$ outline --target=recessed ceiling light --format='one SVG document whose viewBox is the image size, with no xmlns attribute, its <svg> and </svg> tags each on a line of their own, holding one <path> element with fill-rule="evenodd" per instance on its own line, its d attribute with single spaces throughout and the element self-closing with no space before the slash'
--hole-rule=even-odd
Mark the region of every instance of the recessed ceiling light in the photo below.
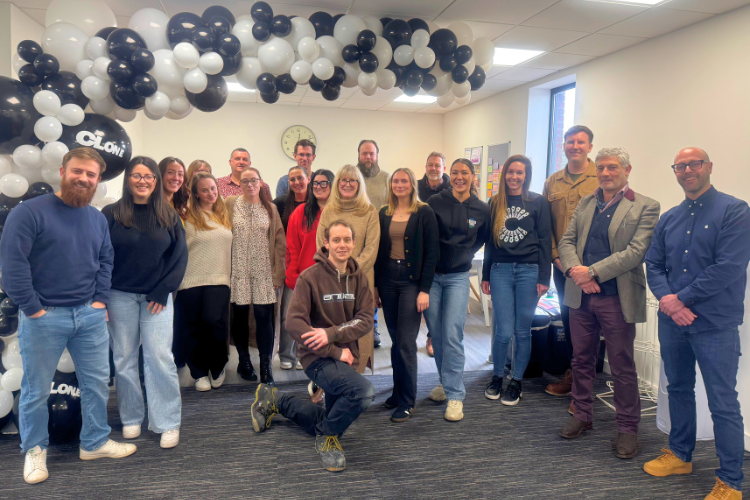
<svg viewBox="0 0 750 500">
<path fill-rule="evenodd" d="M 420 103 L 424 103 L 428 104 L 433 103 L 437 101 L 437 97 L 426 95 L 418 95 L 412 96 L 402 95 L 395 99 L 394 102 Z"/>
<path fill-rule="evenodd" d="M 509 66 L 513 66 L 519 64 L 539 55 L 544 53 L 545 51 L 520 49 L 502 48 L 495 48 L 493 63 L 494 65 Z"/>
<path fill-rule="evenodd" d="M 227 87 L 229 92 L 242 93 L 253 93 L 256 91 L 253 89 L 248 89 L 244 87 L 240 84 L 235 82 L 227 82 Z"/>
<path fill-rule="evenodd" d="M 593 1 L 607 3 L 625 4 L 648 5 L 654 5 L 662 3 L 667 0 L 587 0 L 589 1 Z"/>
</svg>

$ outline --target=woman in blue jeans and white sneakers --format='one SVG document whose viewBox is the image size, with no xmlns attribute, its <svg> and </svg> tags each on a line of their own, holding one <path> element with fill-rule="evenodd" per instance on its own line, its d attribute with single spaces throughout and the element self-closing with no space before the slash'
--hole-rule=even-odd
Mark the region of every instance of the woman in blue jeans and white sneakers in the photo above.
<svg viewBox="0 0 750 500">
<path fill-rule="evenodd" d="M 188 257 L 184 231 L 179 216 L 164 197 L 161 175 L 155 160 L 141 156 L 132 159 L 125 169 L 122 198 L 116 203 L 105 207 L 102 211 L 108 221 L 111 240 L 115 255 L 110 299 L 108 305 L 110 339 L 115 363 L 118 406 L 123 427 L 123 438 L 132 439 L 139 437 L 145 415 L 144 404 L 138 370 L 139 346 L 143 345 L 145 380 L 149 413 L 149 429 L 161 435 L 161 448 L 172 448 L 178 444 L 181 418 L 181 397 L 176 367 L 172 353 L 173 329 L 172 293 L 176 291 L 185 273 Z"/>
<path fill-rule="evenodd" d="M 485 391 L 487 399 L 496 400 L 502 396 L 502 404 L 510 406 L 517 405 L 522 397 L 522 379 L 531 355 L 531 326 L 538 300 L 548 290 L 551 272 L 551 220 L 549 204 L 545 197 L 529 191 L 532 174 L 531 160 L 522 155 L 513 155 L 505 162 L 502 172 L 503 185 L 497 194 L 490 199 L 492 215 L 492 235 L 485 248 L 481 288 L 483 293 L 491 295 L 493 307 L 494 325 L 492 352 L 494 363 L 494 374 Z M 503 379 L 510 371 L 504 366 L 511 338 L 515 338 L 511 379 L 503 395 Z"/>
<path fill-rule="evenodd" d="M 463 333 L 468 307 L 470 289 L 469 274 L 475 253 L 487 242 L 490 231 L 490 207 L 476 196 L 474 165 L 464 158 L 454 161 L 450 169 L 450 182 L 452 190 L 445 190 L 429 199 L 428 204 L 434 211 L 438 224 L 440 253 L 432 285 L 430 289 L 429 308 L 424 311 L 424 316 L 433 340 L 434 357 L 440 378 L 441 385 L 432 390 L 429 397 L 434 401 L 449 400 L 444 419 L 451 421 L 460 421 L 463 417 L 463 400 L 465 396 L 465 389 L 462 378 L 465 360 L 463 341 Z"/>
</svg>

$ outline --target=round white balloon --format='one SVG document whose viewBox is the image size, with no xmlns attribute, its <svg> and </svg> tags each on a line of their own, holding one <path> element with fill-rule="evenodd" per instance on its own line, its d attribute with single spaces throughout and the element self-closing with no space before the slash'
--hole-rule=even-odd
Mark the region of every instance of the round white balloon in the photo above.
<svg viewBox="0 0 750 500">
<path fill-rule="evenodd" d="M 143 110 L 145 116 L 151 120 L 156 121 L 160 120 L 165 116 L 163 115 L 158 115 L 150 113 L 147 109 Z"/>
<path fill-rule="evenodd" d="M 367 90 L 371 90 L 377 87 L 377 82 L 378 82 L 376 73 L 369 73 L 361 72 L 358 77 L 358 84 L 361 89 Z"/>
<path fill-rule="evenodd" d="M 469 44 L 472 50 L 474 61 L 475 59 L 476 64 L 482 66 L 489 63 L 492 63 L 494 56 L 495 46 L 488 38 L 477 38 Z"/>
<path fill-rule="evenodd" d="M 156 116 L 164 116 L 170 109 L 171 101 L 169 97 L 162 92 L 157 91 L 151 96 L 145 99 L 145 107 L 148 112 Z"/>
<path fill-rule="evenodd" d="M 414 59 L 415 52 L 414 48 L 409 45 L 400 45 L 393 53 L 393 61 L 397 64 L 401 66 L 408 66 Z"/>
<path fill-rule="evenodd" d="M 318 78 L 322 80 L 326 80 L 330 78 L 334 75 L 334 67 L 333 63 L 329 60 L 324 58 L 320 58 L 312 64 L 312 71 L 314 75 Z"/>
<path fill-rule="evenodd" d="M 17 338 L 8 342 L 2 352 L 2 357 L 1 357 L 3 366 L 7 369 L 23 366 L 21 358 L 20 345 Z"/>
<path fill-rule="evenodd" d="M 298 43 L 297 50 L 302 60 L 303 60 L 311 64 L 320 57 L 321 52 L 320 45 L 316 42 L 314 38 L 310 37 L 305 37 Z"/>
<path fill-rule="evenodd" d="M 427 47 L 422 47 L 415 50 L 414 56 L 414 60 L 417 66 L 421 68 L 428 68 L 432 66 L 435 62 L 436 56 L 434 52 L 431 48 Z"/>
<path fill-rule="evenodd" d="M 49 27 L 55 23 L 65 22 L 73 24 L 83 30 L 89 37 L 94 36 L 100 29 L 108 27 L 117 27 L 117 21 L 115 15 L 108 5 L 104 1 L 98 0 L 53 0 L 48 6 L 45 13 L 45 26 Z"/>
<path fill-rule="evenodd" d="M 346 63 L 343 68 L 346 75 L 346 79 L 342 86 L 348 88 L 353 88 L 358 86 L 358 76 L 361 71 L 357 64 L 352 64 Z"/>
<path fill-rule="evenodd" d="M 75 366 L 72 358 L 67 348 L 65 348 L 63 352 L 57 365 L 57 370 L 63 373 L 71 373 L 75 371 Z"/>
<path fill-rule="evenodd" d="M 118 200 L 113 197 L 111 197 L 107 196 L 100 201 L 100 206 L 105 207 L 112 204 L 116 203 Z"/>
<path fill-rule="evenodd" d="M 460 98 L 467 96 L 471 90 L 471 84 L 467 81 L 461 83 L 453 83 L 452 88 L 452 92 L 455 97 Z"/>
<path fill-rule="evenodd" d="M 62 179 L 60 174 L 61 162 L 54 164 L 44 164 L 41 169 L 41 175 L 44 181 L 52 185 L 60 184 Z"/>
<path fill-rule="evenodd" d="M 14 399 L 13 395 L 11 391 L 0 388 L 0 418 L 5 417 L 11 412 L 14 404 Z"/>
<path fill-rule="evenodd" d="M 58 22 L 48 26 L 42 35 L 41 46 L 44 52 L 52 55 L 56 57 L 60 65 L 60 70 L 74 72 L 76 68 L 77 63 L 86 58 L 85 45 L 89 37 L 85 32 L 75 25 L 65 22 Z"/>
<path fill-rule="evenodd" d="M 395 73 L 388 69 L 383 68 L 379 68 L 376 72 L 377 78 L 377 83 L 378 87 L 384 90 L 388 90 L 392 89 L 395 85 L 397 79 Z"/>
<path fill-rule="evenodd" d="M 465 96 L 460 98 L 456 98 L 455 102 L 457 103 L 455 104 L 462 105 L 466 104 L 470 101 L 471 97 L 471 93 L 469 93 Z"/>
<path fill-rule="evenodd" d="M 103 56 L 94 59 L 92 69 L 95 76 L 106 82 L 110 82 L 110 78 L 108 74 L 108 67 L 111 62 L 110 57 Z"/>
<path fill-rule="evenodd" d="M 258 51 L 258 59 L 265 70 L 275 75 L 281 75 L 289 72 L 293 63 L 295 62 L 295 53 L 292 45 L 284 39 L 280 38 L 272 38 L 261 46 Z"/>
<path fill-rule="evenodd" d="M 393 55 L 393 51 L 391 46 L 382 36 L 377 36 L 376 40 L 376 44 L 371 52 L 377 56 L 379 63 L 379 67 L 385 68 L 390 64 Z"/>
<path fill-rule="evenodd" d="M 45 116 L 55 116 L 59 111 L 61 107 L 61 102 L 59 96 L 53 92 L 48 90 L 41 90 L 34 95 L 33 100 L 33 104 L 36 110 L 41 114 Z"/>
<path fill-rule="evenodd" d="M 188 71 L 184 76 L 183 83 L 186 90 L 195 94 L 203 92 L 207 87 L 208 82 L 207 75 L 199 68 L 195 68 Z"/>
<path fill-rule="evenodd" d="M 58 141 L 50 142 L 45 145 L 41 152 L 42 158 L 44 164 L 50 164 L 58 166 L 61 165 L 64 157 L 69 151 L 68 146 L 63 143 Z"/>
<path fill-rule="evenodd" d="M 109 96 L 109 83 L 96 76 L 88 76 L 81 83 L 81 92 L 92 101 L 104 99 Z"/>
<path fill-rule="evenodd" d="M 163 49 L 170 49 L 169 43 L 166 35 L 167 27 L 170 17 L 160 10 L 152 8 L 145 8 L 137 11 L 132 15 L 128 23 L 128 27 L 138 33 L 146 43 L 149 50 L 152 51 Z"/>
<path fill-rule="evenodd" d="M 257 57 L 258 51 L 263 42 L 257 41 L 251 32 L 255 22 L 251 19 L 246 19 L 240 20 L 238 19 L 231 32 L 241 42 L 241 52 L 244 56 L 253 57 Z"/>
<path fill-rule="evenodd" d="M 89 38 L 85 45 L 85 52 L 89 60 L 94 60 L 100 57 L 108 57 L 107 50 L 107 45 L 106 40 L 100 37 L 94 36 Z"/>
<path fill-rule="evenodd" d="M 177 114 L 170 110 L 165 116 L 166 118 L 174 120 L 180 120 L 190 115 L 193 109 L 195 109 L 191 107 L 193 106 L 189 107 L 187 112 L 183 114 Z"/>
<path fill-rule="evenodd" d="M 121 108 L 121 107 L 116 105 L 113 113 L 115 117 L 118 121 L 125 122 L 129 122 L 134 120 L 137 115 L 137 111 L 135 110 Z"/>
<path fill-rule="evenodd" d="M 376 86 L 370 89 L 361 88 L 360 90 L 362 93 L 363 94 L 367 96 L 374 96 L 377 90 L 377 86 Z"/>
<path fill-rule="evenodd" d="M 335 66 L 343 66 L 344 62 L 341 54 L 344 46 L 335 38 L 331 36 L 323 36 L 316 39 L 317 42 L 320 46 L 320 57 L 330 60 Z"/>
<path fill-rule="evenodd" d="M 316 38 L 316 32 L 312 23 L 308 19 L 298 16 L 291 19 L 292 29 L 289 35 L 283 38 L 290 43 L 292 47 L 298 47 L 299 43 L 303 38 L 308 37 Z M 243 51 L 243 55 L 245 55 L 244 50 Z"/>
<path fill-rule="evenodd" d="M 173 50 L 174 56 L 174 61 L 181 67 L 187 69 L 192 69 L 197 67 L 200 61 L 200 53 L 191 43 L 183 42 L 176 45 Z"/>
<path fill-rule="evenodd" d="M 366 28 L 374 32 L 376 36 L 382 36 L 383 31 L 383 27 L 382 23 L 379 18 L 372 16 L 367 16 L 362 18 L 362 20 L 365 24 Z"/>
<path fill-rule="evenodd" d="M 12 57 L 12 66 L 13 70 L 17 75 L 20 69 L 20 68 L 29 63 L 20 57 L 16 52 Z"/>
<path fill-rule="evenodd" d="M 313 74 L 312 65 L 306 61 L 298 61 L 293 64 L 290 71 L 291 78 L 298 84 L 304 85 L 308 83 Z"/>
<path fill-rule="evenodd" d="M 447 108 L 451 106 L 455 100 L 455 96 L 451 93 L 450 92 L 438 97 L 437 102 L 439 106 L 443 108 Z"/>
<path fill-rule="evenodd" d="M 191 109 L 191 106 L 186 96 L 182 95 L 175 95 L 170 100 L 170 112 L 179 115 L 185 115 L 189 113 Z"/>
<path fill-rule="evenodd" d="M 107 193 L 107 186 L 105 182 L 100 182 L 97 186 L 94 196 L 92 200 L 92 204 L 95 205 L 99 204 L 100 201 L 106 197 Z"/>
<path fill-rule="evenodd" d="M 436 77 L 437 83 L 435 88 L 427 93 L 432 96 L 438 97 L 450 92 L 453 82 L 452 78 L 452 74 L 441 70 L 437 64 L 429 73 Z"/>
<path fill-rule="evenodd" d="M 56 116 L 56 118 L 60 121 L 62 125 L 71 126 L 76 126 L 82 123 L 85 117 L 83 109 L 77 104 L 70 103 L 62 106 Z"/>
<path fill-rule="evenodd" d="M 458 46 L 464 45 L 468 45 L 474 40 L 472 29 L 464 22 L 460 21 L 456 21 L 448 25 L 447 29 L 451 30 L 455 34 L 458 41 Z"/>
<path fill-rule="evenodd" d="M 173 50 L 162 49 L 153 52 L 155 60 L 155 66 L 148 72 L 157 82 L 158 86 L 158 90 L 165 93 L 171 97 L 183 93 L 183 80 L 186 70 L 178 65 L 177 65 L 173 56 Z"/>
<path fill-rule="evenodd" d="M 23 378 L 23 367 L 16 367 L 8 370 L 2 376 L 0 383 L 2 386 L 4 391 L 15 391 L 20 390 L 22 378 Z"/>
<path fill-rule="evenodd" d="M 89 76 L 94 76 L 93 69 L 93 61 L 89 59 L 85 59 L 81 61 L 76 65 L 75 73 L 77 77 L 81 80 Z"/>
<path fill-rule="evenodd" d="M 214 52 L 207 52 L 200 56 L 200 60 L 198 66 L 203 72 L 209 75 L 215 75 L 221 72 L 223 68 L 224 63 L 222 57 L 218 53 Z"/>
<path fill-rule="evenodd" d="M 12 165 L 12 161 L 10 155 L 0 155 L 0 178 L 8 173 L 11 173 Z M 49 144 L 54 144 L 53 142 Z"/>
<path fill-rule="evenodd" d="M 92 110 L 96 113 L 102 115 L 107 115 L 113 112 L 115 107 L 115 103 L 111 96 L 107 94 L 104 98 L 97 100 L 91 100 L 89 104 Z"/>
<path fill-rule="evenodd" d="M 240 69 L 236 75 L 239 84 L 248 89 L 257 89 L 256 83 L 258 76 L 264 72 L 264 71 L 257 57 L 243 57 Z"/>
<path fill-rule="evenodd" d="M 34 133 L 38 139 L 46 143 L 56 141 L 61 137 L 63 129 L 62 130 L 62 125 L 59 119 L 53 116 L 44 116 L 36 121 L 34 128 Z"/>
<path fill-rule="evenodd" d="M 334 27 L 333 37 L 337 40 L 344 46 L 350 44 L 356 44 L 357 36 L 359 32 L 367 28 L 367 27 L 363 20 L 354 15 L 347 14 L 338 19 Z"/>
<path fill-rule="evenodd" d="M 5 195 L 11 198 L 19 198 L 25 194 L 28 191 L 29 183 L 27 179 L 21 175 L 16 173 L 9 173 L 0 178 L 0 192 Z"/>
<path fill-rule="evenodd" d="M 38 147 L 30 145 L 21 145 L 14 150 L 13 155 L 13 162 L 25 168 L 39 168 L 42 163 L 42 152 Z"/>
<path fill-rule="evenodd" d="M 416 49 L 424 47 L 427 47 L 430 39 L 430 34 L 426 30 L 422 29 L 417 29 L 412 35 L 410 43 L 413 48 Z"/>
</svg>

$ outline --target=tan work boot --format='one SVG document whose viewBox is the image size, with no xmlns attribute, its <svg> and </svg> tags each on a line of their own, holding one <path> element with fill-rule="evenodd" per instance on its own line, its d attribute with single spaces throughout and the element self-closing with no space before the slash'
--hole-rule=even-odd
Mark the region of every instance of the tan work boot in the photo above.
<svg viewBox="0 0 750 500">
<path fill-rule="evenodd" d="M 657 458 L 644 464 L 644 471 L 656 477 L 665 477 L 674 474 L 688 474 L 692 472 L 692 463 L 683 461 L 676 456 L 670 449 L 662 449 L 663 454 Z"/>
<path fill-rule="evenodd" d="M 553 396 L 566 396 L 571 393 L 573 377 L 572 372 L 569 368 L 565 373 L 563 379 L 558 382 L 554 384 L 549 384 L 545 390 L 545 392 Z"/>
<path fill-rule="evenodd" d="M 463 407 L 463 402 L 456 400 L 449 400 L 445 413 L 444 418 L 449 421 L 458 421 L 462 420 L 464 415 L 462 411 Z"/>
<path fill-rule="evenodd" d="M 742 492 L 734 489 L 722 481 L 718 478 L 716 478 L 716 483 L 714 488 L 710 494 L 706 496 L 704 500 L 742 500 Z"/>
<path fill-rule="evenodd" d="M 447 397 L 444 390 L 442 385 L 439 385 L 432 390 L 429 395 L 429 399 L 436 402 L 440 402 L 445 401 Z"/>
</svg>

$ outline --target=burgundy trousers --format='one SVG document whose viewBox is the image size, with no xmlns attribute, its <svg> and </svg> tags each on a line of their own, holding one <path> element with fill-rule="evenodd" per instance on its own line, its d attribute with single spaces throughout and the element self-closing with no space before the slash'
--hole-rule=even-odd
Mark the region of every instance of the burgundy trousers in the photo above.
<svg viewBox="0 0 750 500">
<path fill-rule="evenodd" d="M 575 408 L 575 417 L 582 421 L 593 422 L 593 406 L 594 398 L 593 389 L 596 372 L 596 362 L 600 341 L 599 331 L 603 332 L 606 345 L 607 357 L 614 382 L 614 405 L 616 409 L 616 422 L 620 433 L 637 434 L 641 411 L 641 407 L 634 354 L 635 324 L 627 323 L 624 319 L 618 295 L 584 294 L 579 309 L 570 308 L 570 322 L 573 351 L 572 367 L 573 377 L 572 395 Z"/>
</svg>

